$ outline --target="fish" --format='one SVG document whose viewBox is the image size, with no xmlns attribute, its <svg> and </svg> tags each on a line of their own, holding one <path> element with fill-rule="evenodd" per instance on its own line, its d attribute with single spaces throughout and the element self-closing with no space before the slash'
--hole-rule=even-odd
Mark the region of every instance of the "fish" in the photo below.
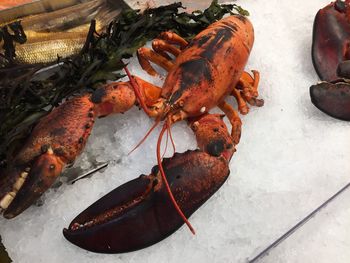
<svg viewBox="0 0 350 263">
<path fill-rule="evenodd" d="M 100 24 L 107 25 L 119 12 L 112 11 L 108 9 L 107 1 L 103 0 L 95 0 L 84 3 L 65 8 L 52 12 L 34 15 L 25 17 L 21 19 L 21 24 L 25 30 L 30 30 L 38 32 L 62 32 L 74 28 L 79 27 L 82 25 L 90 24 L 90 21 L 94 19 L 100 19 Z M 107 13 L 107 16 L 102 16 L 101 13 Z"/>
<path fill-rule="evenodd" d="M 84 45 L 86 38 L 86 32 L 60 32 L 55 34 L 51 33 L 39 33 L 31 31 L 27 33 L 28 41 L 24 44 L 15 44 L 16 55 L 15 59 L 17 63 L 25 64 L 29 64 L 50 63 L 58 60 L 58 57 L 65 58 L 73 55 L 78 53 Z"/>
<path fill-rule="evenodd" d="M 117 2 L 123 3 L 120 1 L 113 1 L 112 5 L 109 0 L 94 0 L 60 9 L 55 11 L 27 16 L 20 18 L 21 24 L 25 33 L 27 40 L 24 44 L 14 43 L 16 56 L 14 57 L 16 63 L 25 64 L 32 64 L 51 63 L 57 61 L 57 57 L 64 58 L 69 57 L 79 53 L 85 42 L 90 26 L 91 20 L 96 20 L 96 32 L 102 32 L 108 25 L 112 21 L 120 14 L 122 8 L 117 8 Z M 4 54 L 4 49 L 0 43 L 0 53 Z M 18 19 L 6 22 L 10 23 Z M 6 26 L 6 23 L 0 26 Z"/>
</svg>

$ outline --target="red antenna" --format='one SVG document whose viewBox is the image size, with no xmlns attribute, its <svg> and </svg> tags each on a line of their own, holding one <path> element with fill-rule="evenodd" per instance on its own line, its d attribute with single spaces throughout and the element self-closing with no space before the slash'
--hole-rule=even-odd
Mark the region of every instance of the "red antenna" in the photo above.
<svg viewBox="0 0 350 263">
<path fill-rule="evenodd" d="M 157 146 L 157 159 L 159 170 L 161 174 L 164 183 L 167 191 L 172 202 L 177 212 L 186 224 L 192 233 L 192 234 L 196 234 L 194 229 L 186 217 L 177 203 L 172 193 L 168 182 L 162 165 L 162 162 L 160 154 L 160 150 L 162 138 L 165 132 L 168 128 L 168 122 L 167 120 L 164 124 L 158 139 Z"/>
<path fill-rule="evenodd" d="M 152 113 L 151 112 L 148 108 L 143 99 L 141 94 L 140 89 L 137 83 L 134 78 L 131 74 L 126 65 L 124 68 L 124 69 L 130 81 L 131 85 L 133 88 L 136 96 L 139 102 L 142 109 L 148 114 Z"/>
<path fill-rule="evenodd" d="M 172 203 L 173 203 L 175 209 L 179 215 L 189 228 L 192 234 L 196 234 L 194 229 L 186 217 L 177 203 L 172 193 L 164 171 L 162 164 L 162 158 L 160 153 L 161 143 L 164 134 L 167 130 L 169 133 L 174 150 L 175 152 L 175 145 L 171 135 L 169 119 L 167 119 L 163 126 L 163 127 L 158 138 L 157 145 L 157 159 L 159 170 L 161 175 L 168 194 Z M 147 114 L 151 112 L 150 111 L 145 104 L 140 91 L 139 87 L 137 83 L 132 76 L 126 66 L 124 68 L 130 80 L 131 85 L 133 88 L 140 104 L 140 105 Z M 155 123 L 150 129 L 145 136 L 129 154 L 130 154 L 137 148 L 142 144 L 149 135 L 160 122 L 161 118 L 158 118 Z"/>
</svg>

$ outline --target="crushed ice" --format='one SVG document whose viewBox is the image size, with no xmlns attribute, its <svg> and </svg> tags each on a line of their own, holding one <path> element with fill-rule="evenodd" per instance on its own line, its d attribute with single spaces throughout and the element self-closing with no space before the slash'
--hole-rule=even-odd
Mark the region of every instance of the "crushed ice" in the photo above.
<svg viewBox="0 0 350 263">
<path fill-rule="evenodd" d="M 92 262 L 218 262 L 244 262 L 253 256 L 346 183 L 350 169 L 349 123 L 333 120 L 317 110 L 310 102 L 308 91 L 310 85 L 316 83 L 318 79 L 311 62 L 310 51 L 313 19 L 318 9 L 328 4 L 331 0 L 293 1 L 269 0 L 244 0 L 235 2 L 249 10 L 256 34 L 256 42 L 246 69 L 258 69 L 261 73 L 260 95 L 266 100 L 264 108 L 252 108 L 247 116 L 242 117 L 243 124 L 242 139 L 230 164 L 231 176 L 219 192 L 190 218 L 198 234 L 192 237 L 187 228 L 182 228 L 169 238 L 147 249 L 121 255 L 98 255 L 79 249 L 65 240 L 61 232 L 79 212 L 117 186 L 143 173 L 148 174 L 156 162 L 155 151 L 158 128 L 133 155 L 126 155 L 139 141 L 152 124 L 152 120 L 136 108 L 122 115 L 111 116 L 97 121 L 85 151 L 75 165 L 87 169 L 93 159 L 99 162 L 110 161 L 110 165 L 103 172 L 71 185 L 65 183 L 59 188 L 50 190 L 44 195 L 45 203 L 41 207 L 33 206 L 16 219 L 8 221 L 0 218 L 0 233 L 11 257 L 16 262 Z M 298 239 L 298 246 L 283 246 L 270 257 L 264 258 L 265 262 L 286 262 L 291 255 L 295 262 L 331 262 L 338 251 L 347 252 L 335 262 L 348 262 L 350 239 L 342 226 L 346 223 L 343 216 L 329 231 L 334 231 L 334 235 L 328 233 L 327 240 L 308 238 L 304 236 Z M 184 122 L 174 126 L 172 131 L 178 152 L 196 148 L 194 136 Z M 162 80 L 152 78 L 143 73 L 133 60 L 129 69 L 135 74 L 160 85 Z M 324 257 L 316 257 L 316 261 L 311 260 L 321 249 L 331 251 Z M 311 228 L 328 227 L 316 220 Z M 304 242 L 311 251 L 301 253 Z M 331 213 L 323 217 L 333 217 Z M 311 236 L 317 231 L 309 231 Z"/>
</svg>

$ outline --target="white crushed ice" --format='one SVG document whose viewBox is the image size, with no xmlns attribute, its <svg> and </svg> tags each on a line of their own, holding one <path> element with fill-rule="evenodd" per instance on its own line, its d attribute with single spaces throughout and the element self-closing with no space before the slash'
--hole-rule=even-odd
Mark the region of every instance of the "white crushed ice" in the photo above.
<svg viewBox="0 0 350 263">
<path fill-rule="evenodd" d="M 152 166 L 156 164 L 155 151 L 159 128 L 131 156 L 126 155 L 139 141 L 153 123 L 145 114 L 135 108 L 125 114 L 108 117 L 97 121 L 84 153 L 77 162 L 76 166 L 87 167 L 92 155 L 97 161 L 111 161 L 109 167 L 103 172 L 71 185 L 64 184 L 59 188 L 48 191 L 44 197 L 45 201 L 42 207 L 33 206 L 13 220 L 0 219 L 0 233 L 13 261 L 22 263 L 31 262 L 131 262 L 245 262 L 254 256 L 330 196 L 347 183 L 350 165 L 349 123 L 333 119 L 320 112 L 310 103 L 309 86 L 316 83 L 318 79 L 311 62 L 310 51 L 313 19 L 318 10 L 330 2 L 330 0 L 295 1 L 277 0 L 243 0 L 235 2 L 248 10 L 256 32 L 255 45 L 246 69 L 258 69 L 261 74 L 260 94 L 265 101 L 264 108 L 252 108 L 248 115 L 242 117 L 243 124 L 242 139 L 230 164 L 231 176 L 219 191 L 189 219 L 198 233 L 193 237 L 187 228 L 183 227 L 169 238 L 147 249 L 120 255 L 104 255 L 87 252 L 66 241 L 62 234 L 62 229 L 67 226 L 74 217 L 94 201 L 121 184 L 134 178 L 143 173 L 148 174 Z M 265 258 L 263 262 L 348 262 L 350 257 L 348 248 L 350 244 L 349 231 L 349 208 L 345 206 L 350 194 L 337 201 L 337 205 L 323 212 L 322 217 L 311 221 L 292 238 Z M 196 148 L 194 136 L 184 122 L 173 127 L 172 131 L 178 152 Z M 162 80 L 155 80 L 142 72 L 133 60 L 130 67 L 131 72 L 159 84 Z"/>
<path fill-rule="evenodd" d="M 261 263 L 278 262 L 288 263 L 303 262 L 299 259 L 305 259 L 305 262 L 311 263 L 326 262 L 349 262 L 350 256 L 349 245 L 349 241 L 346 237 L 350 231 L 350 226 L 349 222 L 350 214 L 350 209 L 348 205 L 348 201 L 350 198 L 350 191 L 346 191 L 331 204 L 325 208 L 310 222 L 304 225 L 300 232 L 298 231 L 288 239 L 275 249 L 271 251 L 269 256 L 262 258 Z"/>
</svg>

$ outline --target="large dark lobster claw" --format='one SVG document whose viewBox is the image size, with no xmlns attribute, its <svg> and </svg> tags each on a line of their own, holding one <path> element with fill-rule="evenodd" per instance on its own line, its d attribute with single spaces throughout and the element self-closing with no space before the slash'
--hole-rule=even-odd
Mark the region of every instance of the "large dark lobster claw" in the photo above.
<svg viewBox="0 0 350 263">
<path fill-rule="evenodd" d="M 331 3 L 318 12 L 315 18 L 313 31 L 312 57 L 314 66 L 321 80 L 330 81 L 338 79 L 337 72 L 338 65 L 343 62 L 350 59 L 350 6 L 350 0 L 340 1 L 342 0 L 338 0 Z"/>
<path fill-rule="evenodd" d="M 167 237 L 183 225 L 183 221 L 174 208 L 167 193 L 156 165 L 149 176 L 143 175 L 117 188 L 90 206 L 73 220 L 68 229 L 63 229 L 64 236 L 71 242 L 80 247 L 90 251 L 102 253 L 120 253 L 132 251 L 146 247 L 156 243 Z M 163 159 L 163 167 L 173 194 L 184 214 L 188 217 L 216 192 L 225 181 L 229 174 L 228 161 L 222 157 L 215 157 L 198 150 L 181 153 L 177 153 L 171 158 Z"/>
<path fill-rule="evenodd" d="M 338 119 L 350 121 L 350 82 L 346 79 L 350 79 L 350 0 L 342 1 L 338 0 L 331 3 L 319 11 L 315 18 L 313 32 L 312 57 L 314 66 L 319 76 L 323 82 L 310 87 L 310 94 L 312 103 L 319 109 L 329 115 Z"/>
<path fill-rule="evenodd" d="M 335 118 L 343 120 L 350 121 L 350 83 L 344 79 L 340 79 L 332 82 L 322 82 L 316 85 L 310 86 L 310 94 L 312 103 L 319 109 L 329 115 Z"/>
</svg>

